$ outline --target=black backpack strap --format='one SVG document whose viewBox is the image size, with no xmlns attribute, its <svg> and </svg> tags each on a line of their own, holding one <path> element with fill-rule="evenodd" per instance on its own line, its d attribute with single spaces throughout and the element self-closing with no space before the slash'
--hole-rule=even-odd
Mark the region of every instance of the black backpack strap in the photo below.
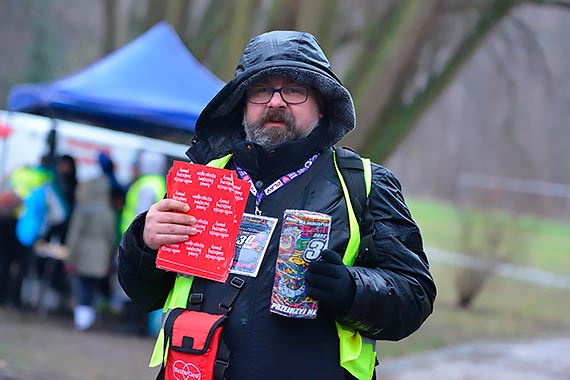
<svg viewBox="0 0 570 380">
<path fill-rule="evenodd" d="M 218 306 L 220 313 L 226 315 L 230 312 L 234 302 L 245 284 L 245 280 L 243 278 L 233 274 L 228 282 L 230 287 L 222 299 Z M 214 366 L 214 380 L 225 380 L 225 372 L 229 365 L 230 351 L 222 336 L 219 342 L 219 345 Z M 201 310 L 204 297 L 205 283 L 204 279 L 195 278 L 192 287 L 188 300 L 187 307 L 188 310 L 199 311 Z"/>
<path fill-rule="evenodd" d="M 364 170 L 362 161 L 359 155 L 349 149 L 334 146 L 337 159 L 337 163 L 349 190 L 351 201 L 355 214 L 359 219 L 359 225 L 362 225 L 362 220 L 360 219 L 367 204 L 367 194 L 364 176 Z"/>
<path fill-rule="evenodd" d="M 194 278 L 186 306 L 186 310 L 197 311 L 201 311 L 204 298 L 205 280 L 201 278 L 195 277 Z"/>
<path fill-rule="evenodd" d="M 225 373 L 229 365 L 230 355 L 231 352 L 228 347 L 223 338 L 219 340 L 219 345 L 215 363 L 214 366 L 214 380 L 225 380 Z"/>
<path fill-rule="evenodd" d="M 238 276 L 233 275 L 229 282 L 230 288 L 218 306 L 221 312 L 227 315 L 231 310 L 233 303 L 234 302 L 245 283 L 244 279 Z"/>
<path fill-rule="evenodd" d="M 348 148 L 335 147 L 334 147 L 337 160 L 337 164 L 341 172 L 349 192 L 353 210 L 358 219 L 361 241 L 358 255 L 356 259 L 355 265 L 367 266 L 367 264 L 375 262 L 378 256 L 375 244 L 373 240 L 374 230 L 374 221 L 370 210 L 364 172 L 363 162 L 360 156 Z"/>
</svg>

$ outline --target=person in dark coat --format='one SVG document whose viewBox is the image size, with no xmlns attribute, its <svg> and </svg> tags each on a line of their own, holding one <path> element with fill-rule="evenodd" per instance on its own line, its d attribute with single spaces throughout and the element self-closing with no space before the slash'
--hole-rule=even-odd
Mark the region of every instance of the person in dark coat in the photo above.
<svg viewBox="0 0 570 380">
<path fill-rule="evenodd" d="M 349 227 L 346 201 L 333 159 L 333 145 L 354 128 L 356 120 L 352 97 L 335 74 L 314 35 L 294 31 L 273 31 L 254 37 L 246 46 L 233 79 L 227 83 L 203 110 L 196 124 L 196 135 L 187 153 L 191 162 L 201 164 L 232 154 L 225 168 L 237 171 L 242 178 L 249 178 L 253 189 L 246 206 L 246 213 L 278 218 L 278 223 L 256 277 L 248 277 L 233 305 L 223 333 L 223 339 L 231 353 L 225 377 L 232 380 L 257 379 L 314 379 L 333 380 L 374 377 L 373 368 L 366 375 L 344 364 L 337 323 L 348 328 L 364 340 L 399 340 L 415 332 L 432 312 L 436 290 L 423 247 L 421 234 L 406 205 L 399 181 L 388 169 L 372 163 L 372 189 L 369 196 L 369 210 L 373 219 L 375 257 L 358 259 L 353 266 L 344 265 L 342 258 L 348 245 Z M 157 250 L 161 245 L 184 242 L 197 233 L 195 217 L 183 213 L 189 210 L 188 204 L 164 198 L 135 219 L 123 237 L 119 250 L 119 279 L 127 294 L 148 310 L 162 308 L 174 285 L 176 274 L 157 269 L 155 265 Z M 269 312 L 284 211 L 289 209 L 314 211 L 330 215 L 332 219 L 328 248 L 321 253 L 321 260 L 310 262 L 306 277 L 306 293 L 320 303 L 316 319 L 292 318 Z M 203 289 L 203 311 L 215 313 L 218 305 L 228 291 L 229 285 L 195 277 L 193 285 Z M 294 178 L 276 185 L 282 177 L 300 171 Z"/>
</svg>

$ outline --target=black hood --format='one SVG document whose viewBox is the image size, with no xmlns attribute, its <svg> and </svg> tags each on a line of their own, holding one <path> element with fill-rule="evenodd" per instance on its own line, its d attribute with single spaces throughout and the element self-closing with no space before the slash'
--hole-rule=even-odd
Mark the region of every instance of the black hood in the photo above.
<svg viewBox="0 0 570 380">
<path fill-rule="evenodd" d="M 322 95 L 325 102 L 324 117 L 321 121 L 321 149 L 328 148 L 336 143 L 355 127 L 355 114 L 353 102 L 350 94 L 333 72 L 327 59 L 314 36 L 308 33 L 292 31 L 271 31 L 255 37 L 248 42 L 236 70 L 234 78 L 225 85 L 203 110 L 196 123 L 195 145 L 188 150 L 189 157 L 198 162 L 205 162 L 233 151 L 237 137 L 243 139 L 244 134 L 242 125 L 245 91 L 251 84 L 271 76 L 281 76 L 310 85 Z"/>
</svg>

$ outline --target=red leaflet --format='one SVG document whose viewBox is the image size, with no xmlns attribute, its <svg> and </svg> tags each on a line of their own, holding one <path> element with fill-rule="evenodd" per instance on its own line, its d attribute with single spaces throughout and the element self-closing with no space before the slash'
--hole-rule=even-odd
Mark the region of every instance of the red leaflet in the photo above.
<svg viewBox="0 0 570 380">
<path fill-rule="evenodd" d="M 233 171 L 178 161 L 175 161 L 167 176 L 167 197 L 187 203 L 190 207 L 188 214 L 196 217 L 198 234 L 190 237 L 185 243 L 167 245 L 160 247 L 156 261 L 157 267 L 163 269 L 206 278 L 224 283 L 227 278 L 234 255 L 236 238 L 249 192 L 250 184 L 238 178 Z"/>
</svg>

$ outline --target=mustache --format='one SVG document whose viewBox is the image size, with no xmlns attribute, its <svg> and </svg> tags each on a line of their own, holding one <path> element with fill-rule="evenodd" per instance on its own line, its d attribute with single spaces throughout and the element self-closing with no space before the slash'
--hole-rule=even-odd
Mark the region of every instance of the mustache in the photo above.
<svg viewBox="0 0 570 380">
<path fill-rule="evenodd" d="M 264 112 L 258 120 L 261 125 L 267 122 L 282 122 L 290 126 L 294 125 L 295 121 L 294 117 L 291 113 L 284 109 L 269 109 L 264 111 Z"/>
</svg>

